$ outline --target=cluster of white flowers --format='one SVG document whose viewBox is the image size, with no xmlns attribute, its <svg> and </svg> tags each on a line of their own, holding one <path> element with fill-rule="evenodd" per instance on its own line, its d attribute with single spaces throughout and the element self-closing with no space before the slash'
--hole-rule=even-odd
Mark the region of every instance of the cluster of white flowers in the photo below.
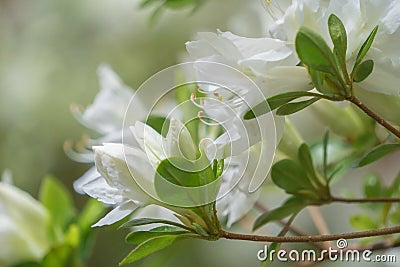
<svg viewBox="0 0 400 267">
<path fill-rule="evenodd" d="M 373 73 L 355 88 L 355 94 L 384 117 L 396 123 L 400 122 L 399 115 L 381 107 L 399 103 L 400 99 L 399 78 L 397 74 L 400 69 L 400 57 L 397 46 L 400 32 L 400 2 L 393 0 L 348 0 L 290 0 L 285 1 L 264 1 L 265 15 L 274 22 L 267 26 L 269 35 L 258 38 L 241 37 L 230 32 L 199 33 L 196 41 L 187 42 L 186 47 L 192 60 L 199 63 L 196 67 L 198 81 L 211 80 L 218 84 L 225 84 L 231 91 L 227 94 L 224 88 L 212 85 L 201 87 L 202 92 L 210 97 L 198 103 L 193 96 L 192 102 L 202 109 L 206 115 L 221 122 L 226 130 L 236 128 L 237 139 L 227 141 L 227 134 L 223 134 L 211 140 L 211 144 L 217 147 L 218 152 L 239 147 L 232 155 L 219 157 L 225 160 L 230 159 L 238 169 L 227 168 L 222 177 L 222 187 L 235 183 L 234 189 L 224 197 L 217 201 L 218 216 L 227 218 L 228 227 L 238 220 L 250 210 L 258 198 L 258 193 L 249 193 L 250 177 L 245 177 L 236 185 L 238 172 L 248 166 L 241 166 L 241 152 L 246 151 L 251 166 L 255 157 L 263 159 L 262 147 L 265 143 L 260 136 L 254 133 L 254 128 L 261 127 L 250 121 L 243 121 L 241 117 L 246 110 L 262 101 L 259 97 L 248 89 L 246 79 L 250 78 L 261 90 L 265 97 L 292 91 L 308 91 L 313 89 L 313 84 L 306 68 L 301 65 L 295 49 L 295 37 L 301 26 L 305 26 L 318 33 L 332 46 L 328 31 L 328 18 L 333 13 L 343 21 L 349 37 L 346 60 L 349 65 L 354 64 L 357 52 L 374 27 L 379 24 L 379 31 L 368 56 L 375 61 L 375 67 Z M 166 138 L 144 123 L 147 112 L 143 104 L 135 97 L 135 114 L 131 114 L 138 122 L 129 129 L 122 129 L 122 122 L 127 105 L 135 91 L 126 87 L 109 67 L 103 66 L 99 68 L 101 90 L 92 105 L 83 112 L 76 108 L 73 109 L 79 120 L 85 125 L 101 134 L 101 138 L 88 142 L 89 149 L 80 155 L 67 148 L 69 155 L 81 161 L 94 161 L 97 169 L 91 169 L 75 183 L 76 190 L 96 198 L 105 203 L 116 206 L 116 208 L 95 225 L 112 224 L 132 213 L 135 209 L 153 204 L 164 206 L 146 194 L 134 180 L 140 179 L 151 185 L 154 181 L 155 169 L 162 160 L 174 156 L 179 156 L 184 146 L 187 159 L 196 156 L 192 148 L 197 146 L 186 132 L 185 127 L 179 120 L 171 120 Z M 202 62 L 212 62 L 229 66 L 246 74 L 248 78 L 202 64 Z M 121 141 L 123 131 L 130 131 L 135 139 L 130 147 L 120 143 L 105 143 Z M 283 119 L 274 117 L 279 141 L 283 126 Z M 243 125 L 249 139 L 247 143 L 240 141 L 244 136 L 237 125 Z M 93 144 L 94 157 L 89 151 Z M 171 218 L 171 214 L 158 214 Z M 237 116 L 231 116 L 230 111 L 234 111 Z M 266 177 L 267 173 L 257 174 Z M 203 149 L 209 153 L 208 146 Z M 187 136 L 179 136 L 178 132 Z M 273 145 L 268 149 L 276 149 Z M 178 144 L 183 139 L 184 144 Z M 137 214 L 143 215 L 142 211 Z"/>
</svg>

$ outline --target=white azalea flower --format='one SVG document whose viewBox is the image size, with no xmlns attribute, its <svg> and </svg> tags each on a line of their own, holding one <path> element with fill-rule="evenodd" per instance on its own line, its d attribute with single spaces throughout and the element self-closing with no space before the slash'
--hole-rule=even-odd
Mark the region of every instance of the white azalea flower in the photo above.
<svg viewBox="0 0 400 267">
<path fill-rule="evenodd" d="M 139 207 L 143 207 L 155 203 L 161 204 L 152 198 L 145 189 L 153 190 L 155 171 L 159 163 L 165 159 L 174 156 L 181 156 L 179 153 L 179 146 L 183 145 L 189 153 L 193 153 L 188 148 L 188 143 L 180 144 L 176 140 L 188 140 L 187 136 L 180 139 L 176 134 L 187 135 L 188 131 L 182 131 L 183 126 L 179 121 L 172 119 L 167 137 L 164 138 L 149 126 L 141 122 L 137 122 L 131 130 L 135 137 L 138 145 L 137 147 L 132 147 L 122 144 L 117 144 L 107 143 L 102 146 L 93 147 L 95 154 L 95 161 L 96 167 L 101 176 L 83 185 L 82 190 L 89 195 L 105 203 L 114 205 L 117 207 L 93 226 L 99 226 L 112 224 L 122 219 L 130 214 Z M 140 186 L 135 182 L 140 180 Z"/>
<path fill-rule="evenodd" d="M 169 205 L 153 199 L 145 193 L 155 196 L 154 179 L 159 163 L 169 157 L 183 157 L 196 161 L 196 148 L 186 127 L 179 121 L 175 119 L 171 119 L 167 137 L 163 137 L 148 125 L 138 122 L 131 129 L 138 145 L 132 147 L 121 144 L 106 144 L 94 148 L 97 168 L 102 177 L 84 185 L 82 189 L 88 194 L 105 203 L 113 205 L 117 207 L 94 226 L 108 225 L 116 222 L 130 214 L 140 206 L 140 212 L 135 212 L 134 217 L 147 213 L 148 205 L 154 204 L 166 207 L 174 211 Z M 239 156 L 225 159 L 230 163 L 226 168 L 221 177 L 221 190 L 225 193 L 220 195 L 217 204 L 221 209 L 219 216 L 228 218 L 228 226 L 232 225 L 249 211 L 258 197 L 258 193 L 249 194 L 248 189 L 249 183 L 253 175 L 265 175 L 265 173 L 254 174 L 254 168 L 247 165 L 246 152 Z M 260 141 L 255 148 L 251 148 L 250 165 L 259 163 L 258 159 L 262 143 Z M 200 142 L 205 149 L 205 140 Z M 228 190 L 234 187 L 232 191 Z"/>
<path fill-rule="evenodd" d="M 27 261 L 40 260 L 50 250 L 51 240 L 48 232 L 50 221 L 50 217 L 47 210 L 43 207 L 41 203 L 34 199 L 29 194 L 10 184 L 0 182 L 0 242 L 2 246 L 0 250 L 0 266 L 10 266 Z"/>
<path fill-rule="evenodd" d="M 331 14 L 334 14 L 340 18 L 344 24 L 348 35 L 348 43 L 347 60 L 350 66 L 354 63 L 358 51 L 363 43 L 376 25 L 379 25 L 379 30 L 370 50 L 366 57 L 373 60 L 375 64 L 373 73 L 364 81 L 360 83 L 362 87 L 369 91 L 399 96 L 400 90 L 398 86 L 400 82 L 400 78 L 398 74 L 400 70 L 400 57 L 399 50 L 397 45 L 400 39 L 400 2 L 395 0 L 385 0 L 381 1 L 367 0 L 332 0 L 328 1 L 312 0 L 294 0 L 290 3 L 286 2 L 282 4 L 280 1 L 270 1 L 275 4 L 267 7 L 274 16 L 276 22 L 269 27 L 272 38 L 273 37 L 293 44 L 298 31 L 301 26 L 305 26 L 322 35 L 328 44 L 332 44 L 329 36 L 328 25 L 328 19 Z"/>
<path fill-rule="evenodd" d="M 102 65 L 98 67 L 98 72 L 100 87 L 100 91 L 96 96 L 92 104 L 82 112 L 75 106 L 72 107 L 73 114 L 83 125 L 103 135 L 103 139 L 108 139 L 105 141 L 113 141 L 114 138 L 121 139 L 121 131 L 125 114 L 125 112 L 130 101 L 135 92 L 134 90 L 124 84 L 114 71 L 107 65 Z M 136 103 L 131 103 L 135 105 L 136 117 L 139 120 L 146 119 L 147 111 L 142 103 L 136 98 Z"/>
<path fill-rule="evenodd" d="M 226 64 L 235 68 L 241 71 L 253 79 L 266 97 L 287 91 L 311 90 L 312 88 L 307 77 L 307 72 L 304 68 L 296 66 L 299 61 L 295 52 L 293 43 L 289 44 L 284 41 L 267 37 L 261 38 L 249 38 L 238 36 L 229 32 L 224 32 L 218 31 L 217 34 L 208 32 L 198 34 L 198 40 L 185 43 L 190 56 L 193 60 L 214 62 Z M 205 70 L 199 73 L 199 80 L 203 80 L 201 75 L 213 75 L 215 81 L 221 80 L 220 84 L 229 85 L 229 88 L 236 89 L 236 88 L 245 89 L 241 87 L 243 78 L 233 77 L 228 77 L 222 73 L 211 71 L 213 70 Z M 290 73 L 291 79 L 286 78 Z M 256 99 L 256 103 L 260 101 L 260 99 Z"/>
<path fill-rule="evenodd" d="M 151 203 L 151 199 L 136 183 L 132 177 L 127 164 L 136 164 L 144 168 L 137 171 L 142 173 L 142 177 L 147 177 L 148 163 L 145 159 L 146 155 L 141 151 L 137 149 L 125 147 L 121 144 L 115 144 L 109 143 L 102 146 L 94 147 L 95 155 L 95 162 L 97 169 L 101 176 L 83 185 L 82 190 L 89 195 L 104 203 L 117 206 L 113 210 L 93 226 L 99 226 L 112 224 L 124 218 L 133 212 L 138 207 L 147 205 Z M 133 160 L 127 163 L 125 160 L 125 156 L 124 152 L 131 156 Z"/>
<path fill-rule="evenodd" d="M 77 105 L 71 105 L 72 112 L 79 122 L 85 126 L 101 134 L 101 138 L 86 140 L 85 141 L 78 153 L 72 149 L 72 144 L 66 143 L 65 150 L 68 155 L 76 161 L 86 163 L 93 163 L 94 159 L 92 150 L 84 147 L 99 145 L 105 142 L 112 142 L 121 141 L 122 137 L 122 128 L 125 112 L 135 91 L 124 84 L 115 72 L 107 65 L 100 65 L 97 72 L 99 77 L 100 91 L 95 98 L 92 104 L 82 112 Z M 95 167 L 92 167 L 82 176 L 75 181 L 74 187 L 77 192 L 83 194 L 84 190 L 81 188 L 87 183 L 85 191 L 92 191 L 88 189 L 96 181 L 100 179 L 101 175 L 97 172 Z M 145 120 L 147 112 L 144 106 L 137 97 L 134 99 L 135 111 L 134 118 L 137 120 Z"/>
</svg>

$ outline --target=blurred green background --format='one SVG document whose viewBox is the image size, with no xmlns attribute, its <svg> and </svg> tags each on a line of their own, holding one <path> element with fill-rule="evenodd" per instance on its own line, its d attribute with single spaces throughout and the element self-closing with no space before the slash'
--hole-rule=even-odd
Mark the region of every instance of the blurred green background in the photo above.
<svg viewBox="0 0 400 267">
<path fill-rule="evenodd" d="M 194 38 L 196 31 L 214 31 L 218 28 L 225 30 L 236 27 L 239 31 L 248 28 L 248 35 L 256 35 L 262 27 L 250 10 L 255 7 L 247 1 L 233 0 L 209 0 L 193 14 L 190 8 L 178 11 L 170 10 L 163 12 L 156 22 L 150 23 L 149 18 L 153 12 L 153 8 L 139 9 L 139 0 L 0 0 L 0 172 L 8 168 L 13 174 L 15 184 L 37 197 L 41 179 L 47 174 L 52 174 L 59 178 L 73 193 L 72 182 L 90 166 L 73 162 L 65 154 L 62 148 L 64 141 L 70 139 L 76 141 L 85 133 L 92 134 L 76 122 L 69 110 L 70 103 L 76 103 L 85 106 L 91 103 L 99 88 L 96 72 L 97 66 L 102 63 L 109 63 L 126 83 L 133 88 L 139 87 L 147 78 L 166 67 L 180 62 L 185 52 L 185 42 Z M 195 266 L 193 262 L 201 266 L 218 266 L 227 261 L 226 257 L 219 257 L 216 248 L 223 246 L 225 253 L 231 253 L 228 248 L 237 243 L 221 242 L 211 244 L 202 242 L 182 242 L 176 246 L 141 263 L 136 266 L 176 266 L 176 259 L 182 259 L 182 266 Z M 132 248 L 124 243 L 125 232 L 105 227 L 99 233 L 94 253 L 89 266 L 104 267 L 117 266 L 119 262 Z M 231 19 L 239 12 L 249 18 L 239 25 Z M 74 193 L 74 198 L 80 208 L 87 198 Z M 244 257 L 243 265 L 249 261 L 255 263 L 255 256 Z M 251 250 L 253 254 L 260 245 L 253 244 Z M 235 258 L 229 265 L 233 266 L 237 263 Z"/>
<path fill-rule="evenodd" d="M 126 84 L 135 89 L 149 77 L 168 66 L 181 62 L 185 54 L 185 42 L 194 38 L 195 34 L 200 31 L 231 30 L 235 33 L 247 36 L 256 36 L 264 33 L 265 20 L 259 0 L 208 0 L 193 14 L 190 8 L 178 11 L 166 10 L 156 22 L 150 23 L 149 18 L 153 12 L 152 8 L 139 9 L 139 0 L 0 0 L 0 170 L 9 169 L 13 174 L 15 184 L 37 197 L 41 179 L 47 174 L 52 174 L 60 179 L 72 192 L 79 208 L 88 199 L 73 192 L 72 183 L 90 166 L 73 162 L 65 154 L 62 147 L 65 140 L 78 141 L 84 133 L 92 134 L 75 120 L 69 110 L 70 103 L 75 103 L 85 106 L 91 103 L 99 88 L 96 70 L 100 63 L 109 63 Z M 217 242 L 183 241 L 134 265 L 144 267 L 171 266 L 258 266 L 256 254 L 263 244 L 222 240 Z M 89 263 L 91 267 L 114 267 L 133 248 L 123 242 L 126 232 L 109 227 L 103 227 L 99 232 L 94 252 Z M 351 214 L 352 210 L 340 210 L 344 217 L 331 216 L 329 223 L 332 231 L 350 230 L 349 226 L 341 224 L 347 213 Z M 305 121 L 313 127 L 302 127 L 304 136 L 309 140 L 320 135 L 321 131 L 315 131 L 316 122 L 315 118 L 310 120 L 305 113 Z M 306 213 L 298 218 L 303 230 L 315 233 L 316 229 L 311 226 Z M 235 231 L 249 231 L 248 218 L 236 226 Z M 278 203 L 283 200 L 283 195 L 273 191 L 268 197 Z M 338 207 L 322 209 L 324 214 L 334 214 Z M 275 234 L 279 229 L 272 226 L 268 230 Z"/>
</svg>

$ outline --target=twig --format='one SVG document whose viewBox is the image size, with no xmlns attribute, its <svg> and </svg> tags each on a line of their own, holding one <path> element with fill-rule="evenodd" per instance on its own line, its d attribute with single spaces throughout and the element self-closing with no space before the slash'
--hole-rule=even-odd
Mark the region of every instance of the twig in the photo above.
<svg viewBox="0 0 400 267">
<path fill-rule="evenodd" d="M 332 241 L 340 239 L 354 239 L 367 237 L 388 235 L 393 234 L 400 233 L 400 225 L 395 227 L 385 228 L 381 229 L 347 233 L 326 235 L 300 236 L 287 236 L 282 237 L 272 236 L 265 236 L 246 234 L 241 234 L 233 233 L 222 230 L 220 232 L 220 238 L 230 239 L 237 240 L 245 240 L 257 242 L 266 242 L 289 243 L 296 243 L 317 242 Z"/>
<path fill-rule="evenodd" d="M 370 109 L 365 105 L 357 98 L 354 96 L 352 96 L 347 99 L 347 100 L 354 104 L 367 114 L 369 116 L 384 127 L 393 134 L 399 138 L 400 138 L 400 131 L 398 130 L 381 117 Z"/>
<path fill-rule="evenodd" d="M 333 202 L 352 203 L 400 203 L 400 198 L 366 198 L 354 199 L 350 199 L 338 197 L 331 197 L 331 201 Z"/>
</svg>

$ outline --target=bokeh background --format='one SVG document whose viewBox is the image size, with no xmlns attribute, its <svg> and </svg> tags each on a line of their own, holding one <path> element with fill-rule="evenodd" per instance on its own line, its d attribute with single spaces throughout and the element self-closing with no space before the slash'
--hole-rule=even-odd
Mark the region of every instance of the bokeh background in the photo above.
<svg viewBox="0 0 400 267">
<path fill-rule="evenodd" d="M 128 86 L 136 88 L 154 73 L 181 61 L 185 54 L 185 42 L 194 38 L 197 31 L 231 30 L 235 33 L 251 37 L 263 34 L 265 19 L 259 0 L 209 0 L 192 14 L 191 8 L 180 10 L 166 10 L 156 21 L 150 22 L 149 18 L 153 12 L 152 8 L 139 9 L 139 0 L 0 0 L 0 171 L 8 169 L 12 172 L 15 184 L 37 197 L 41 179 L 48 174 L 56 175 L 73 193 L 72 182 L 86 171 L 90 166 L 73 162 L 65 154 L 62 147 L 65 140 L 79 140 L 84 133 L 91 134 L 74 119 L 69 110 L 71 102 L 85 106 L 89 104 L 98 91 L 97 66 L 102 63 L 110 64 Z M 234 241 L 205 242 L 201 241 L 183 241 L 132 266 L 150 267 L 155 266 L 259 266 L 255 254 L 264 245 Z M 95 249 L 88 266 L 99 267 L 114 267 L 132 248 L 123 242 L 126 232 L 105 226 L 99 231 Z M 303 127 L 308 140 L 318 135 L 321 127 L 315 120 L 307 120 L 313 127 Z M 298 220 L 309 232 L 315 232 L 307 216 L 300 216 Z M 282 196 L 271 190 L 269 197 L 278 203 L 282 200 Z M 88 198 L 74 194 L 77 205 L 81 207 Z M 330 222 L 333 230 L 344 230 L 337 217 L 337 221 Z M 246 219 L 237 226 L 238 231 L 249 230 Z M 327 215 L 333 210 L 324 210 Z M 255 215 L 250 213 L 248 220 Z M 271 228 L 272 233 L 278 229 Z"/>
</svg>

